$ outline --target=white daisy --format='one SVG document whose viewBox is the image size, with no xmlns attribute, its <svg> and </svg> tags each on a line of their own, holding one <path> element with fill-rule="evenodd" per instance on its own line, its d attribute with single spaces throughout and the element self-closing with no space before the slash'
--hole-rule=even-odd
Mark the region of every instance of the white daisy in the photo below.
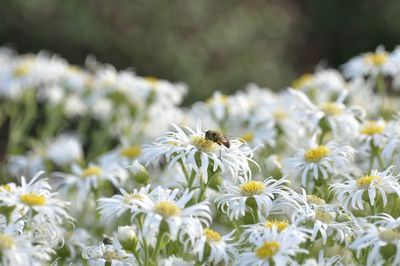
<svg viewBox="0 0 400 266">
<path fill-rule="evenodd" d="M 193 245 L 192 243 L 192 252 L 197 255 L 200 262 L 205 263 L 207 260 L 210 264 L 227 265 L 235 258 L 236 258 L 238 254 L 237 247 L 238 249 L 238 244 L 233 235 L 236 232 L 232 231 L 224 236 L 222 236 L 217 232 L 209 228 L 205 228 L 197 232 Z"/>
<path fill-rule="evenodd" d="M 171 167 L 180 162 L 186 167 L 188 171 L 193 171 L 204 179 L 204 182 L 207 183 L 208 177 L 208 171 L 215 172 L 221 170 L 224 174 L 228 174 L 234 179 L 240 174 L 246 176 L 252 176 L 248 162 L 250 161 L 256 163 L 251 159 L 252 151 L 244 142 L 234 139 L 230 141 L 230 147 L 228 148 L 215 142 L 205 138 L 205 134 L 201 127 L 200 123 L 198 123 L 196 131 L 186 127 L 187 132 L 175 125 L 173 125 L 177 132 L 168 132 L 162 137 L 158 139 L 151 145 L 145 145 L 143 151 L 143 161 L 148 164 L 151 163 L 158 163 L 161 158 L 165 158 Z"/>
<path fill-rule="evenodd" d="M 176 240 L 179 232 L 183 228 L 187 228 L 198 227 L 198 221 L 207 226 L 208 226 L 211 220 L 209 205 L 205 201 L 186 207 L 186 204 L 191 200 L 194 195 L 194 192 L 184 191 L 182 195 L 178 196 L 179 189 L 170 190 L 158 187 L 150 193 L 149 197 L 144 197 L 140 200 L 136 201 L 136 204 L 141 206 L 131 213 L 132 219 L 136 218 L 139 214 L 144 214 L 145 216 L 141 231 L 144 236 L 152 232 L 158 232 L 161 222 L 164 221 L 168 224 L 169 234 L 172 240 Z"/>
<path fill-rule="evenodd" d="M 378 197 L 382 199 L 382 207 L 385 207 L 388 201 L 387 198 L 387 194 L 396 193 L 400 198 L 400 185 L 398 182 L 398 177 L 393 175 L 392 170 L 392 166 L 381 172 L 377 170 L 372 170 L 370 174 L 360 177 L 357 179 L 350 178 L 343 183 L 336 183 L 331 186 L 333 192 L 335 193 L 340 204 L 346 209 L 348 209 L 350 205 L 354 209 L 364 209 L 364 202 L 366 199 L 370 206 L 375 206 Z"/>
<path fill-rule="evenodd" d="M 274 227 L 269 233 L 261 236 L 250 239 L 253 248 L 245 250 L 239 255 L 237 261 L 234 262 L 234 265 L 239 265 L 243 266 L 252 265 L 262 266 L 295 264 L 296 263 L 293 257 L 302 253 L 307 253 L 306 250 L 300 248 L 299 245 L 306 239 L 297 235 L 289 233 L 284 233 L 287 231 L 278 232 Z"/>
<path fill-rule="evenodd" d="M 40 178 L 44 172 L 39 172 L 27 183 L 24 177 L 21 178 L 21 186 L 16 187 L 15 191 L 2 190 L 0 193 L 0 205 L 3 206 L 15 207 L 14 211 L 24 215 L 36 213 L 41 216 L 44 220 L 59 224 L 66 220 L 72 220 L 72 217 L 67 213 L 66 209 L 70 204 L 67 202 L 56 198 L 57 193 L 52 193 L 47 178 Z"/>
<path fill-rule="evenodd" d="M 253 211 L 257 211 L 257 213 L 253 213 L 257 218 L 259 213 L 267 217 L 270 211 L 289 204 L 287 199 L 289 198 L 289 190 L 287 186 L 288 182 L 285 178 L 278 180 L 276 180 L 271 177 L 263 181 L 247 180 L 239 177 L 240 183 L 237 185 L 230 185 L 228 184 L 222 187 L 221 193 L 215 200 L 218 208 L 221 208 L 222 212 L 228 215 L 230 220 L 234 219 L 236 220 L 245 215 L 246 207 L 246 202 L 251 198 L 255 199 L 256 207 Z"/>
<path fill-rule="evenodd" d="M 354 158 L 355 151 L 352 147 L 344 145 L 340 145 L 334 142 L 329 142 L 325 145 L 320 145 L 316 144 L 315 136 L 309 141 L 309 149 L 298 149 L 297 153 L 292 157 L 283 160 L 283 173 L 291 177 L 294 183 L 298 182 L 299 178 L 302 186 L 309 189 L 314 189 L 315 184 L 314 180 L 318 180 L 320 178 L 327 180 L 332 174 L 341 173 L 346 173 L 348 170 L 350 165 Z"/>
</svg>

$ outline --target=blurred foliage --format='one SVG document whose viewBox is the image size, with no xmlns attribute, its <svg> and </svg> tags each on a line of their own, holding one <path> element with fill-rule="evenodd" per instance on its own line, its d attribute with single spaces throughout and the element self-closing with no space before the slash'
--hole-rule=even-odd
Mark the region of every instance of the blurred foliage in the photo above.
<svg viewBox="0 0 400 266">
<path fill-rule="evenodd" d="M 87 54 L 95 55 L 98 60 L 112 64 L 121 70 L 132 66 L 139 75 L 149 75 L 174 81 L 185 81 L 191 89 L 187 102 L 208 98 L 216 88 L 228 94 L 250 82 L 276 89 L 289 85 L 292 79 L 306 71 L 312 71 L 321 58 L 326 58 L 331 65 L 336 66 L 346 61 L 349 57 L 368 50 L 373 50 L 381 42 L 391 49 L 400 41 L 400 25 L 397 11 L 400 7 L 400 1 L 371 1 L 311 0 L 305 1 L 285 0 L 277 1 L 249 0 L 245 1 L 211 0 L 194 1 L 180 0 L 172 1 L 76 0 L 60 1 L 52 0 L 1 0 L 0 44 L 12 46 L 20 53 L 37 52 L 44 49 L 59 54 L 75 64 L 83 64 Z"/>
</svg>

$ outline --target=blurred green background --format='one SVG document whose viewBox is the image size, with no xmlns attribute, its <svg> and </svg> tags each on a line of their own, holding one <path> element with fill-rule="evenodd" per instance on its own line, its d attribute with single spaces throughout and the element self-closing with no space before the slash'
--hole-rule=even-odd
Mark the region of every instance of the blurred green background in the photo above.
<svg viewBox="0 0 400 266">
<path fill-rule="evenodd" d="M 394 0 L 379 1 L 367 0 L 307 0 L 303 1 L 289 0 L 270 1 L 254 0 L 238 1 L 218 0 L 137 1 L 129 0 L 63 0 L 0 0 L 0 44 L 15 48 L 19 53 L 36 52 L 45 50 L 61 55 L 72 63 L 82 65 L 87 55 L 95 55 L 99 61 L 113 64 L 118 70 L 132 67 L 141 76 L 154 76 L 174 81 L 185 81 L 191 88 L 186 104 L 209 97 L 216 88 L 228 94 L 242 88 L 250 81 L 276 90 L 289 85 L 293 79 L 305 72 L 311 72 L 317 64 L 337 67 L 351 57 L 363 52 L 374 50 L 380 43 L 390 50 L 400 43 L 400 1 Z"/>
</svg>

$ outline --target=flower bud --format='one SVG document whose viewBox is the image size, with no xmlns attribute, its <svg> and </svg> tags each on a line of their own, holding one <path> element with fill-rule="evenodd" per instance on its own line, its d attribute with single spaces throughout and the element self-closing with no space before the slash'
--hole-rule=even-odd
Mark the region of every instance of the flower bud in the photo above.
<svg viewBox="0 0 400 266">
<path fill-rule="evenodd" d="M 135 228 L 132 226 L 119 226 L 118 229 L 118 239 L 120 243 L 125 250 L 133 252 L 136 248 L 137 244 L 137 239 L 135 231 Z"/>
<path fill-rule="evenodd" d="M 130 169 L 131 173 L 132 173 L 135 180 L 137 182 L 141 184 L 147 184 L 149 179 L 149 176 L 147 171 L 145 167 L 142 165 L 136 160 L 135 160 L 131 166 Z"/>
</svg>

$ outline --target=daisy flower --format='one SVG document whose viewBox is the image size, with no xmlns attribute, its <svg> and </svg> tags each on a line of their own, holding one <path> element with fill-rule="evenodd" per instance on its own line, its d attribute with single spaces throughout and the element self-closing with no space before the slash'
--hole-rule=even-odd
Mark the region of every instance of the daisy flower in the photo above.
<svg viewBox="0 0 400 266">
<path fill-rule="evenodd" d="M 284 178 L 276 180 L 270 177 L 263 181 L 259 181 L 241 178 L 239 178 L 240 182 L 238 185 L 230 185 L 228 184 L 222 187 L 220 195 L 215 200 L 218 208 L 221 208 L 222 212 L 228 215 L 230 220 L 234 219 L 236 220 L 245 215 L 246 207 L 246 203 L 248 199 L 253 198 L 256 203 L 258 212 L 262 213 L 263 215 L 267 216 L 271 210 L 289 204 L 286 200 L 282 200 L 282 198 L 288 199 L 289 188 L 287 187 L 288 181 Z"/>
<path fill-rule="evenodd" d="M 269 233 L 261 236 L 250 239 L 253 248 L 246 250 L 239 255 L 237 261 L 233 264 L 242 266 L 253 265 L 259 266 L 280 265 L 295 264 L 293 257 L 298 254 L 303 253 L 307 253 L 307 251 L 299 247 L 300 244 L 305 241 L 305 238 L 295 234 L 285 233 L 287 231 L 279 232 L 274 227 Z"/>
<path fill-rule="evenodd" d="M 380 215 L 367 217 L 374 221 L 371 223 L 366 223 L 358 230 L 355 238 L 349 247 L 357 251 L 357 257 L 361 257 L 361 251 L 368 248 L 369 250 L 366 262 L 366 265 L 382 265 L 389 262 L 393 265 L 398 265 L 400 262 L 400 235 L 399 231 L 400 227 L 400 222 L 398 218 L 396 219 L 387 214 L 382 214 Z"/>
<path fill-rule="evenodd" d="M 395 64 L 391 59 L 389 55 L 383 46 L 378 46 L 375 52 L 371 53 L 371 52 L 363 54 L 359 56 L 353 58 L 348 62 L 342 66 L 344 76 L 347 78 L 353 79 L 369 75 L 376 76 L 380 73 L 387 75 L 392 75 L 396 70 Z"/>
<path fill-rule="evenodd" d="M 308 149 L 298 149 L 297 153 L 292 157 L 283 160 L 283 173 L 291 177 L 295 183 L 299 178 L 302 186 L 312 190 L 315 185 L 315 180 L 322 179 L 326 180 L 333 174 L 346 172 L 354 158 L 355 151 L 352 147 L 344 145 L 340 145 L 334 142 L 329 142 L 325 145 L 319 145 L 316 143 L 315 136 L 310 140 Z"/>
<path fill-rule="evenodd" d="M 107 224 L 113 220 L 119 217 L 128 211 L 133 212 L 137 211 L 140 206 L 138 202 L 143 200 L 143 198 L 149 197 L 150 185 L 145 186 L 138 189 L 134 189 L 130 194 L 122 188 L 120 188 L 121 195 L 115 195 L 110 198 L 102 198 L 98 199 L 98 210 L 100 211 L 101 217 Z"/>
<path fill-rule="evenodd" d="M 293 90 L 289 90 L 297 98 L 297 104 L 295 109 L 299 119 L 304 121 L 312 131 L 319 127 L 323 130 L 328 130 L 324 127 L 328 126 L 334 137 L 342 139 L 347 139 L 352 135 L 359 130 L 360 127 L 357 116 L 364 111 L 354 107 L 350 108 L 345 106 L 344 102 L 348 94 L 344 89 L 338 97 L 336 101 L 327 101 L 323 102 L 318 105 L 313 104 L 305 94 L 299 91 Z"/>
<path fill-rule="evenodd" d="M 392 171 L 393 165 L 382 172 L 373 169 L 369 175 L 362 176 L 356 179 L 350 178 L 344 182 L 331 185 L 332 190 L 335 194 L 339 202 L 343 208 L 348 209 L 350 205 L 354 209 L 364 209 L 364 200 L 368 199 L 369 206 L 374 206 L 379 195 L 381 195 L 383 207 L 388 203 L 387 194 L 396 193 L 400 198 L 400 185 L 397 176 L 393 175 Z"/>
<path fill-rule="evenodd" d="M 40 179 L 44 172 L 39 172 L 27 183 L 24 176 L 21 179 L 21 186 L 19 186 L 13 191 L 2 190 L 0 193 L 0 206 L 16 207 L 14 211 L 24 215 L 36 213 L 44 219 L 56 224 L 60 224 L 65 220 L 72 220 L 73 218 L 67 213 L 66 209 L 70 204 L 67 202 L 56 198 L 57 193 L 52 193 L 47 178 Z"/>
<path fill-rule="evenodd" d="M 143 235 L 145 236 L 151 232 L 158 232 L 160 224 L 164 221 L 168 224 L 169 234 L 172 240 L 176 240 L 179 232 L 183 228 L 197 228 L 198 222 L 208 226 L 211 220 L 209 204 L 205 201 L 186 207 L 186 205 L 192 198 L 195 192 L 184 191 L 182 195 L 178 196 L 179 189 L 170 190 L 158 187 L 150 193 L 149 197 L 144 197 L 135 203 L 140 206 L 131 214 L 132 220 L 140 214 L 145 214 L 143 225 L 141 229 Z"/>
<path fill-rule="evenodd" d="M 237 257 L 238 253 L 237 248 L 237 244 L 233 236 L 235 232 L 233 231 L 229 233 L 224 236 L 222 236 L 217 232 L 209 228 L 205 228 L 201 230 L 201 234 L 196 236 L 196 239 L 192 246 L 193 248 L 192 252 L 198 255 L 198 259 L 204 263 L 205 260 L 212 264 L 219 265 L 228 265 L 232 260 L 232 259 Z"/>
<path fill-rule="evenodd" d="M 151 163 L 158 163 L 160 159 L 165 158 L 170 168 L 180 161 L 189 171 L 193 171 L 204 179 L 204 182 L 207 183 L 208 177 L 208 170 L 215 172 L 220 170 L 234 179 L 240 174 L 246 176 L 250 176 L 251 172 L 248 162 L 250 161 L 256 164 L 251 158 L 252 154 L 252 150 L 247 145 L 241 141 L 236 139 L 230 140 L 230 147 L 228 148 L 213 141 L 205 138 L 205 134 L 198 122 L 196 132 L 186 126 L 186 132 L 178 126 L 173 125 L 177 132 L 168 132 L 162 137 L 156 140 L 153 144 L 144 146 L 142 159 L 147 165 Z"/>
<path fill-rule="evenodd" d="M 71 168 L 72 173 L 70 174 L 59 172 L 54 172 L 52 175 L 56 178 L 56 182 L 57 186 L 62 193 L 68 194 L 72 188 L 77 188 L 77 196 L 75 200 L 80 203 L 75 206 L 82 206 L 81 202 L 84 202 L 87 198 L 92 189 L 98 189 L 101 183 L 107 181 L 111 182 L 115 187 L 119 187 L 126 181 L 128 177 L 128 171 L 121 166 L 117 164 L 101 165 L 90 163 L 87 168 L 82 168 L 74 163 Z"/>
<path fill-rule="evenodd" d="M 376 147 L 383 147 L 385 143 L 387 140 L 387 129 L 385 121 L 382 119 L 378 119 L 380 120 L 373 120 L 367 121 L 362 124 L 360 129 L 359 132 L 359 141 L 362 143 L 366 143 L 368 146 L 372 144 Z"/>
</svg>

